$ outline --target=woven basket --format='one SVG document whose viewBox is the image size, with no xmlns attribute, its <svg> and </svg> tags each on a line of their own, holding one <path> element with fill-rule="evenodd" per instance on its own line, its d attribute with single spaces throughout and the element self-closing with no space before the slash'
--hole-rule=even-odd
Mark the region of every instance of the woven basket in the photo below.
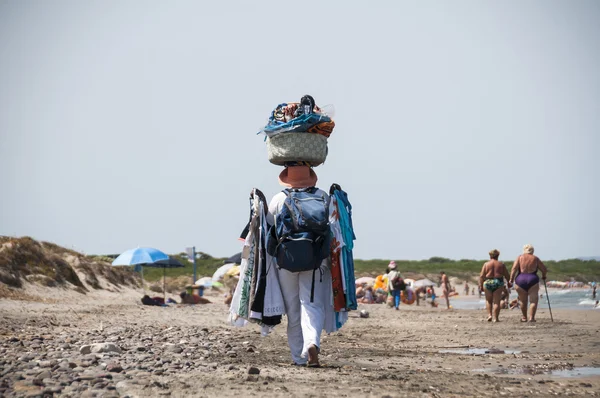
<svg viewBox="0 0 600 398">
<path fill-rule="evenodd" d="M 319 134 L 302 132 L 298 133 L 287 132 L 276 135 L 271 138 L 267 138 L 267 143 L 268 159 L 272 164 L 283 165 L 287 162 L 294 161 L 305 161 L 311 163 L 312 166 L 317 166 L 325 162 L 328 150 L 327 145 L 327 137 Z"/>
</svg>

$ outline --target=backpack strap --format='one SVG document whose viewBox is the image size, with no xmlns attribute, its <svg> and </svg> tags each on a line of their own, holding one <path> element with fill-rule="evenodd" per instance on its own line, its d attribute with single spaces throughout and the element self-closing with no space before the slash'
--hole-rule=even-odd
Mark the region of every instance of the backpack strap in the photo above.
<svg viewBox="0 0 600 398">
<path fill-rule="evenodd" d="M 323 281 L 323 276 L 324 272 L 321 268 L 321 265 L 319 265 L 319 267 L 314 269 L 313 271 L 312 278 L 311 292 L 310 301 L 311 303 L 314 302 L 314 298 L 315 278 L 315 274 L 317 270 L 318 269 L 320 273 L 320 283 L 324 282 Z"/>
</svg>

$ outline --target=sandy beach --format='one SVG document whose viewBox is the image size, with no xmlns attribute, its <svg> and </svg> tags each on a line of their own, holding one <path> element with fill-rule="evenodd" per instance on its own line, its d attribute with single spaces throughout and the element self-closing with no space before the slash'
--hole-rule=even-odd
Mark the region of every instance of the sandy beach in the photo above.
<svg viewBox="0 0 600 398">
<path fill-rule="evenodd" d="M 120 293 L 95 291 L 84 296 L 75 292 L 38 288 L 33 294 L 50 293 L 46 302 L 0 299 L 0 395 L 8 397 L 19 396 L 119 396 L 141 397 L 156 396 L 324 396 L 411 397 L 599 395 L 600 376 L 562 377 L 551 372 L 583 367 L 600 368 L 600 311 L 554 311 L 554 323 L 545 310 L 540 311 L 537 324 L 519 323 L 520 312 L 506 310 L 501 313 L 501 323 L 487 323 L 482 310 L 450 310 L 404 304 L 398 312 L 381 305 L 361 305 L 359 309 L 369 310 L 369 318 L 361 318 L 355 311 L 341 331 L 322 338 L 322 369 L 309 369 L 292 366 L 285 338 L 285 321 L 267 337 L 262 337 L 256 324 L 236 329 L 227 323 L 227 309 L 218 293 L 210 297 L 215 303 L 201 306 L 146 307 L 139 304 L 140 292 L 123 288 Z M 94 343 L 112 343 L 118 352 L 86 352 Z"/>
</svg>

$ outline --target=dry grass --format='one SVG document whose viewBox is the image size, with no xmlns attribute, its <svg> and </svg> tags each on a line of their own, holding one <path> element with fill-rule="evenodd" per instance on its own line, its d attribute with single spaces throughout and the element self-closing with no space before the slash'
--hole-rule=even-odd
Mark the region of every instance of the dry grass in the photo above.
<svg viewBox="0 0 600 398">
<path fill-rule="evenodd" d="M 0 281 L 10 286 L 17 287 L 22 287 L 22 282 L 25 277 L 29 275 L 40 275 L 54 280 L 57 285 L 65 285 L 67 282 L 79 287 L 85 287 L 73 269 L 57 252 L 57 245 L 52 245 L 47 248 L 41 243 L 36 241 L 29 237 L 11 238 L 7 241 L 3 242 L 0 251 Z"/>
<path fill-rule="evenodd" d="M 103 289 L 101 279 L 117 287 L 122 286 L 140 287 L 140 277 L 128 267 L 112 267 L 110 263 L 95 258 L 91 258 L 69 249 L 63 248 L 55 244 L 47 242 L 39 242 L 29 237 L 16 238 L 0 237 L 0 282 L 11 287 L 22 288 L 25 281 L 50 287 L 61 286 L 71 286 L 81 293 L 88 291 L 88 287 L 95 289 Z M 83 281 L 79 278 L 78 271 L 83 277 Z"/>
</svg>

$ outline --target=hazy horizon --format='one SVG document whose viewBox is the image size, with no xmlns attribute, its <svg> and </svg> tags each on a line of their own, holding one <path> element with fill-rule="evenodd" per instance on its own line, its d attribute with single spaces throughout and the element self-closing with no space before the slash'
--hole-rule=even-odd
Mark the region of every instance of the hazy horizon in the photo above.
<svg viewBox="0 0 600 398">
<path fill-rule="evenodd" d="M 276 180 L 281 168 L 268 163 L 264 138 L 256 135 L 275 105 L 311 94 L 319 105 L 334 104 L 336 127 L 329 141 L 329 156 L 325 164 L 315 168 L 321 189 L 338 182 L 350 195 L 357 238 L 354 255 L 359 259 L 427 259 L 431 257 L 485 259 L 489 250 L 497 247 L 503 259 L 514 259 L 529 242 L 544 261 L 600 255 L 600 137 L 600 1 L 417 2 L 307 2 L 301 3 L 224 1 L 207 3 L 180 1 L 81 2 L 77 1 L 0 1 L 0 235 L 29 236 L 90 254 L 115 254 L 137 246 L 150 246 L 174 254 L 192 246 L 215 257 L 228 257 L 240 250 L 239 234 L 248 220 L 248 192 L 256 186 L 269 198 L 281 189 Z"/>
</svg>

